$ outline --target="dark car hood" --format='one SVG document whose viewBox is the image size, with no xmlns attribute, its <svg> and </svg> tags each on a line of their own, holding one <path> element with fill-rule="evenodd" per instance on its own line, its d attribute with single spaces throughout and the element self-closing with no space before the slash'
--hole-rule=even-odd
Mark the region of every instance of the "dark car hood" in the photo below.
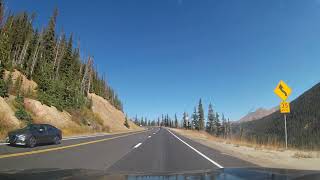
<svg viewBox="0 0 320 180">
<path fill-rule="evenodd" d="M 103 179 L 122 180 L 132 180 L 136 179 L 143 180 L 159 180 L 161 179 L 186 180 L 184 179 L 193 180 L 201 179 L 208 180 L 212 179 L 217 180 L 236 180 L 253 179 L 257 180 L 261 179 L 284 180 L 292 179 L 297 180 L 311 180 L 320 178 L 320 171 L 295 170 L 281 169 L 259 168 L 226 168 L 224 169 L 219 169 L 206 172 L 202 172 L 180 173 L 176 174 L 172 173 L 168 174 L 164 173 L 138 174 L 109 174 L 108 172 L 95 170 L 71 169 L 59 170 L 61 169 L 39 169 L 16 171 L 9 171 L 0 173 L 0 179 L 4 180 L 9 179 L 22 179 L 26 180 L 30 179 L 34 180 L 41 179 L 98 179 L 105 180 Z"/>
<path fill-rule="evenodd" d="M 14 135 L 27 134 L 31 134 L 31 131 L 28 129 L 17 129 L 19 130 L 15 130 L 8 133 L 9 136 Z"/>
</svg>

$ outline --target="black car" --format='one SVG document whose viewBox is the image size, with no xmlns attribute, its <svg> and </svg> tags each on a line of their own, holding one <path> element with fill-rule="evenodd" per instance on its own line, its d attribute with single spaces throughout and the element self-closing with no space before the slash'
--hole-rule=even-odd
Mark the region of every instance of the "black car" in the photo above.
<svg viewBox="0 0 320 180">
<path fill-rule="evenodd" d="M 48 143 L 60 144 L 62 137 L 62 131 L 57 128 L 51 125 L 47 124 L 30 124 L 25 127 L 8 133 L 8 138 L 7 140 L 10 145 L 22 145 L 30 147 L 34 147 L 38 144 L 50 144 Z"/>
</svg>

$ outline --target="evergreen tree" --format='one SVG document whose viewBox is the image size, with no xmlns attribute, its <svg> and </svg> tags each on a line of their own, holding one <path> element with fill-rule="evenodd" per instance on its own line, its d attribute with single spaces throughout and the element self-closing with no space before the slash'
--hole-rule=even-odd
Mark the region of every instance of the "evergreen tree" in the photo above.
<svg viewBox="0 0 320 180">
<path fill-rule="evenodd" d="M 1 62 L 0 64 L 0 96 L 3 97 L 8 97 L 8 87 L 5 80 L 4 79 L 4 68 Z"/>
<path fill-rule="evenodd" d="M 174 127 L 177 128 L 178 128 L 178 119 L 176 114 L 175 115 Z"/>
<path fill-rule="evenodd" d="M 217 112 L 215 117 L 214 124 L 214 131 L 216 136 L 218 136 L 222 133 L 220 133 L 221 127 L 220 118 L 219 120 L 219 115 Z"/>
<path fill-rule="evenodd" d="M 192 123 L 191 127 L 192 125 L 191 129 L 194 129 L 199 130 L 199 119 L 197 113 L 196 107 L 195 106 L 194 111 L 192 117 Z"/>
<path fill-rule="evenodd" d="M 183 115 L 183 128 L 188 129 L 188 124 L 189 126 L 188 120 L 188 116 L 186 112 L 184 112 Z"/>
<path fill-rule="evenodd" d="M 12 65 L 12 62 L 10 61 L 11 47 L 10 39 L 9 38 L 10 32 L 12 32 L 11 27 L 11 25 L 13 21 L 13 16 L 9 16 L 7 20 L 1 30 L 0 37 L 0 64 L 1 64 L 7 69 L 11 69 Z"/>
<path fill-rule="evenodd" d="M 222 116 L 221 120 L 222 122 L 221 129 L 221 133 L 224 139 L 225 137 L 226 139 L 227 129 L 227 122 L 225 117 L 223 113 Z"/>
<path fill-rule="evenodd" d="M 200 98 L 198 108 L 198 130 L 204 130 L 205 119 L 204 118 L 204 112 L 202 104 L 202 100 Z"/>
<path fill-rule="evenodd" d="M 128 120 L 128 118 L 126 114 L 125 119 L 124 125 L 129 129 L 130 127 Z"/>
<path fill-rule="evenodd" d="M 207 131 L 207 132 L 212 133 L 214 133 L 215 117 L 213 107 L 211 103 L 209 105 L 208 112 L 208 116 L 207 129 L 206 127 Z"/>
<path fill-rule="evenodd" d="M 27 122 L 27 123 L 31 123 L 32 119 L 30 115 L 26 112 L 24 105 L 24 97 L 22 95 L 18 94 L 15 99 L 15 105 L 17 109 L 15 113 L 15 115 L 19 120 L 23 120 Z"/>
</svg>

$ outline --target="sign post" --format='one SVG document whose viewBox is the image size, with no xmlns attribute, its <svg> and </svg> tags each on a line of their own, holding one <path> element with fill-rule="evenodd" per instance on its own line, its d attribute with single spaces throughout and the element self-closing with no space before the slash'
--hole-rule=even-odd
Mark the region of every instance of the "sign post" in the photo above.
<svg viewBox="0 0 320 180">
<path fill-rule="evenodd" d="M 285 101 L 291 93 L 291 88 L 288 86 L 281 80 L 273 92 L 277 95 L 282 99 L 282 102 L 280 104 L 280 113 L 284 114 L 285 132 L 285 142 L 286 150 L 288 146 L 287 139 L 287 118 L 286 114 L 289 113 L 290 113 L 290 105 L 289 103 Z"/>
</svg>

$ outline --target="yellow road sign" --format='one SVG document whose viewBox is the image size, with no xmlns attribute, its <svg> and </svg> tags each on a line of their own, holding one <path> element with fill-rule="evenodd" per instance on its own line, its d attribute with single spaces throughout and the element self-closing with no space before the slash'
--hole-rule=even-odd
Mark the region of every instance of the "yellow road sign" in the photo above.
<svg viewBox="0 0 320 180">
<path fill-rule="evenodd" d="M 286 100 L 291 93 L 291 88 L 281 80 L 277 86 L 274 90 L 274 93 L 280 97 L 283 101 Z"/>
<path fill-rule="evenodd" d="M 280 104 L 280 112 L 283 113 L 290 113 L 290 104 L 288 102 L 282 101 Z"/>
</svg>

